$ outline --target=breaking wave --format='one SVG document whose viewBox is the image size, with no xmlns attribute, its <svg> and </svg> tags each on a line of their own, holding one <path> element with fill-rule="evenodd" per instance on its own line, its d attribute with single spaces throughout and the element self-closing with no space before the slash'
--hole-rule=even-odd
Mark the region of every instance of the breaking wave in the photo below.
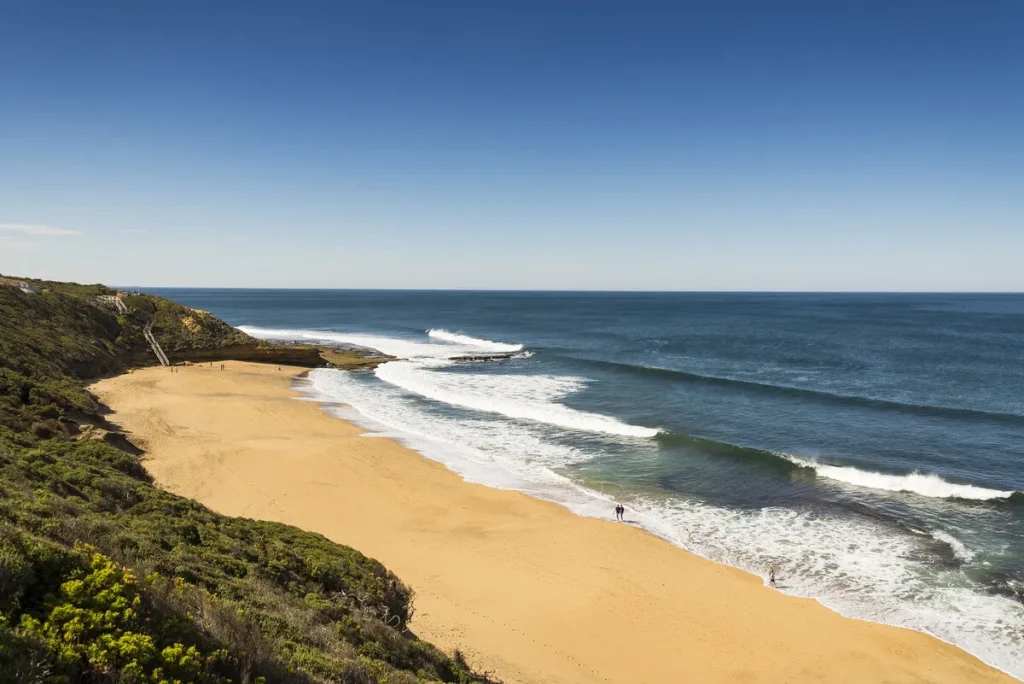
<svg viewBox="0 0 1024 684">
<path fill-rule="evenodd" d="M 813 469 L 817 476 L 857 486 L 879 490 L 898 492 L 909 492 L 928 497 L 973 500 L 984 500 L 1007 499 L 1016 494 L 1014 490 L 997 490 L 973 485 L 952 483 L 935 474 L 915 472 L 906 475 L 890 474 L 863 470 L 850 466 L 839 466 L 823 464 L 780 453 L 781 457 L 799 466 Z"/>
<path fill-rule="evenodd" d="M 386 337 L 328 331 L 260 328 L 251 326 L 239 326 L 244 332 L 261 339 L 316 342 L 354 345 L 374 349 L 399 359 L 375 368 L 375 375 L 384 382 L 425 398 L 463 408 L 585 432 L 639 438 L 651 438 L 660 433 L 658 429 L 628 424 L 612 417 L 571 408 L 557 401 L 585 387 L 585 379 L 565 376 L 453 373 L 444 371 L 452 366 L 452 357 L 484 351 L 511 354 L 527 359 L 531 352 L 522 352 L 522 346 L 479 339 L 439 329 L 427 330 L 426 335 L 445 343 L 420 342 Z"/>
<path fill-rule="evenodd" d="M 479 352 L 479 348 L 471 345 L 441 344 L 362 334 L 315 330 L 297 329 L 273 329 L 250 326 L 238 326 L 241 330 L 258 339 L 278 341 L 305 341 L 326 344 L 341 344 L 373 349 L 390 356 L 411 359 L 443 359 L 462 354 L 471 354 Z"/>
<path fill-rule="evenodd" d="M 838 404 L 860 406 L 932 417 L 982 420 L 1015 424 L 1024 423 L 1024 415 L 1011 412 L 1004 412 L 962 407 L 911 403 L 889 399 L 834 392 L 814 388 L 772 383 L 756 380 L 704 374 L 676 369 L 606 360 L 571 356 L 573 360 L 596 366 L 607 367 L 623 372 L 671 381 L 676 381 L 754 391 L 766 394 L 799 397 Z"/>
<path fill-rule="evenodd" d="M 467 345 L 478 348 L 496 352 L 517 352 L 523 349 L 523 344 L 509 344 L 482 339 L 448 331 L 443 329 L 430 329 L 426 331 L 428 337 L 446 342 L 463 345 Z"/>
<path fill-rule="evenodd" d="M 414 362 L 399 361 L 385 364 L 375 370 L 376 376 L 385 382 L 426 398 L 459 407 L 581 431 L 630 437 L 649 438 L 658 435 L 659 429 L 628 424 L 609 416 L 574 409 L 556 402 L 561 398 L 584 387 L 584 379 L 562 376 L 530 375 L 494 375 L 444 372 L 445 365 L 432 365 Z"/>
<path fill-rule="evenodd" d="M 763 575 L 768 565 L 778 568 L 781 590 L 789 594 L 814 598 L 845 615 L 918 629 L 936 635 L 1020 676 L 1022 611 L 1020 605 L 1002 595 L 991 595 L 956 586 L 934 588 L 923 579 L 929 572 L 925 539 L 948 546 L 953 556 L 966 564 L 976 553 L 951 534 L 938 530 L 912 535 L 875 519 L 840 517 L 810 510 L 790 510 L 774 507 L 746 511 L 720 507 L 697 501 L 649 494 L 626 497 L 630 520 L 675 544 L 711 559 Z M 592 459 L 593 451 L 556 441 L 537 424 L 509 422 L 499 416 L 465 419 L 426 409 L 404 388 L 369 376 L 319 368 L 308 375 L 313 390 L 325 400 L 345 403 L 359 413 L 341 413 L 342 417 L 364 422 L 365 427 L 394 437 L 454 470 L 470 481 L 523 492 L 561 504 L 581 515 L 610 518 L 611 497 L 575 483 L 564 474 L 563 467 Z M 584 379 L 561 376 L 503 376 L 504 390 L 521 402 L 549 403 L 583 386 Z M 665 441 L 759 462 L 790 472 L 810 467 L 776 453 L 664 432 L 647 444 L 653 447 Z M 494 387 L 473 374 L 450 371 L 457 366 L 439 361 L 404 361 L 385 364 L 382 369 L 406 367 L 411 374 L 420 373 L 441 384 L 432 390 L 485 393 Z M 456 379 L 436 376 L 461 376 L 468 384 L 450 388 L 443 383 Z M 626 492 L 614 492 L 617 501 Z"/>
<path fill-rule="evenodd" d="M 707 438 L 666 432 L 658 435 L 659 442 L 686 446 L 719 456 L 739 458 L 784 472 L 802 468 L 813 470 L 816 476 L 870 489 L 897 492 L 908 492 L 928 497 L 981 501 L 1009 500 L 1016 501 L 1024 495 L 1013 490 L 999 490 L 967 484 L 952 483 L 935 474 L 915 472 L 903 475 L 869 471 L 850 466 L 830 465 L 780 452 L 738 445 Z"/>
<path fill-rule="evenodd" d="M 975 558 L 976 554 L 957 538 L 950 534 L 941 530 L 935 530 L 931 532 L 932 538 L 949 546 L 956 558 L 965 563 L 971 562 Z"/>
</svg>

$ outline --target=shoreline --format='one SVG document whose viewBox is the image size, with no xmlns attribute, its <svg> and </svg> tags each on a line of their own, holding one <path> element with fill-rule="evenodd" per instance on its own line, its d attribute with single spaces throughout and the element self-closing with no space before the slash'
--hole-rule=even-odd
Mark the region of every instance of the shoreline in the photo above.
<svg viewBox="0 0 1024 684">
<path fill-rule="evenodd" d="M 634 682 L 751 680 L 997 682 L 1018 681 L 960 649 L 922 632 L 842 616 L 815 600 L 785 595 L 766 587 L 758 576 L 694 555 L 645 530 L 573 513 L 561 505 L 517 492 L 471 483 L 439 463 L 384 437 L 366 438 L 362 429 L 323 410 L 323 401 L 297 401 L 292 382 L 303 370 L 229 361 L 227 373 L 196 365 L 173 375 L 154 368 L 103 380 L 90 388 L 115 412 L 112 416 L 147 453 L 144 462 L 161 487 L 196 499 L 222 513 L 281 521 L 321 533 L 379 560 L 419 593 L 412 630 L 446 649 L 461 648 L 475 667 L 494 672 L 508 682 Z"/>
<path fill-rule="evenodd" d="M 610 510 L 621 495 L 627 500 L 632 498 L 629 491 L 619 492 L 616 485 L 603 482 L 590 483 L 545 470 L 555 480 L 546 482 L 536 478 L 536 472 L 522 473 L 506 461 L 477 460 L 481 453 L 467 455 L 451 448 L 455 443 L 450 435 L 439 441 L 434 436 L 404 430 L 333 397 L 331 387 L 321 387 L 309 373 L 303 373 L 293 383 L 292 388 L 305 399 L 318 402 L 328 414 L 367 430 L 368 436 L 389 438 L 430 460 L 438 462 L 467 482 L 484 485 L 490 488 L 522 493 L 532 498 L 555 504 L 577 516 L 609 522 L 613 520 Z M 850 593 L 830 596 L 811 590 L 797 578 L 782 576 L 774 590 L 793 598 L 811 600 L 845 618 L 914 631 L 931 637 L 976 657 L 987 665 L 1024 682 L 1024 670 L 1020 669 L 1021 662 L 999 651 L 985 650 L 989 644 L 975 640 L 971 645 L 958 642 L 955 636 L 934 632 L 925 627 L 904 621 L 908 616 L 891 616 L 887 620 L 865 612 Z M 701 537 L 685 528 L 674 527 L 661 516 L 656 503 L 646 500 L 647 505 L 628 509 L 629 518 L 623 521 L 685 552 L 726 567 L 744 572 L 767 586 L 768 564 L 754 567 L 721 548 L 702 549 L 700 544 L 693 541 Z M 1003 624 L 993 617 L 989 625 Z"/>
</svg>

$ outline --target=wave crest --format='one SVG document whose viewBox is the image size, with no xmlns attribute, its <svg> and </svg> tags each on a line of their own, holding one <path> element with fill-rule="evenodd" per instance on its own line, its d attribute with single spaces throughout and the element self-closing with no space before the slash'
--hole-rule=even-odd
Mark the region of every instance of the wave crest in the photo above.
<svg viewBox="0 0 1024 684">
<path fill-rule="evenodd" d="M 399 358 L 438 359 L 445 360 L 454 354 L 471 353 L 475 350 L 469 346 L 457 347 L 426 342 L 421 342 L 381 336 L 321 330 L 295 329 L 274 329 L 243 325 L 238 326 L 240 330 L 258 339 L 277 341 L 287 341 L 308 342 L 332 345 L 349 345 L 377 350 L 381 353 Z"/>
<path fill-rule="evenodd" d="M 945 544 L 949 547 L 956 558 L 962 562 L 968 563 L 972 561 L 976 556 L 975 552 L 970 549 L 961 541 L 952 535 L 941 530 L 935 530 L 931 532 L 931 536 L 938 541 Z"/>
<path fill-rule="evenodd" d="M 430 329 L 426 331 L 428 337 L 455 344 L 466 345 L 497 352 L 517 352 L 523 349 L 523 344 L 509 344 L 482 339 L 448 331 L 444 329 Z"/>
<path fill-rule="evenodd" d="M 928 497 L 973 500 L 1007 499 L 1016 494 L 1014 490 L 1003 491 L 966 484 L 952 483 L 935 474 L 914 472 L 905 475 L 889 474 L 863 470 L 850 466 L 837 466 L 824 464 L 781 453 L 781 457 L 799 466 L 813 469 L 817 476 L 843 482 L 857 486 L 885 491 L 908 492 Z"/>
<path fill-rule="evenodd" d="M 782 383 L 776 384 L 764 381 L 698 373 L 677 369 L 616 361 L 579 357 L 568 357 L 593 365 L 617 369 L 621 371 L 669 380 L 676 380 L 707 385 L 734 388 L 785 396 L 804 397 L 819 401 L 897 411 L 916 415 L 949 417 L 960 419 L 976 419 L 1017 424 L 1024 422 L 1024 414 L 975 408 L 911 403 L 889 399 L 828 391 L 809 387 L 800 387 Z"/>
<path fill-rule="evenodd" d="M 1011 504 L 1024 502 L 1024 493 L 1011 490 L 999 490 L 972 485 L 952 483 L 935 474 L 915 472 L 904 475 L 892 474 L 863 470 L 855 467 L 830 465 L 780 452 L 738 445 L 712 439 L 668 432 L 658 434 L 658 440 L 664 443 L 684 446 L 719 456 L 741 459 L 748 462 L 786 472 L 801 468 L 813 470 L 816 476 L 870 489 L 897 492 L 909 492 L 928 497 L 983 501 L 1008 500 Z"/>
<path fill-rule="evenodd" d="M 385 382 L 429 399 L 451 405 L 518 419 L 523 419 L 574 430 L 630 437 L 649 438 L 658 435 L 658 429 L 632 425 L 609 416 L 574 409 L 556 402 L 561 398 L 583 387 L 584 381 L 579 378 L 535 375 L 531 376 L 491 375 L 444 372 L 445 365 L 441 364 L 432 366 L 417 362 L 395 361 L 378 367 L 375 371 L 376 376 Z"/>
</svg>

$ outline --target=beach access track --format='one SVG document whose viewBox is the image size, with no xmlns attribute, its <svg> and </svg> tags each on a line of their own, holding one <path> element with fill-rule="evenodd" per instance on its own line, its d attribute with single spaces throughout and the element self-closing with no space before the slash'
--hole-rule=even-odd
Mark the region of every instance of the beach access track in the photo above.
<svg viewBox="0 0 1024 684">
<path fill-rule="evenodd" d="M 143 331 L 144 336 L 162 366 L 167 366 L 171 365 L 168 358 L 151 332 L 152 322 L 146 324 Z"/>
</svg>

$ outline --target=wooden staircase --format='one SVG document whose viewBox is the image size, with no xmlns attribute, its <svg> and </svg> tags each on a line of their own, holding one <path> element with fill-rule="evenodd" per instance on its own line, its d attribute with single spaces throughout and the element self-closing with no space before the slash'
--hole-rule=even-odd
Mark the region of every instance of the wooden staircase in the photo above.
<svg viewBox="0 0 1024 684">
<path fill-rule="evenodd" d="M 164 366 L 169 366 L 170 364 L 169 360 L 159 344 L 156 340 L 151 331 L 152 326 L 152 322 L 146 324 L 143 333 L 145 338 L 150 345 L 159 362 Z"/>
</svg>

